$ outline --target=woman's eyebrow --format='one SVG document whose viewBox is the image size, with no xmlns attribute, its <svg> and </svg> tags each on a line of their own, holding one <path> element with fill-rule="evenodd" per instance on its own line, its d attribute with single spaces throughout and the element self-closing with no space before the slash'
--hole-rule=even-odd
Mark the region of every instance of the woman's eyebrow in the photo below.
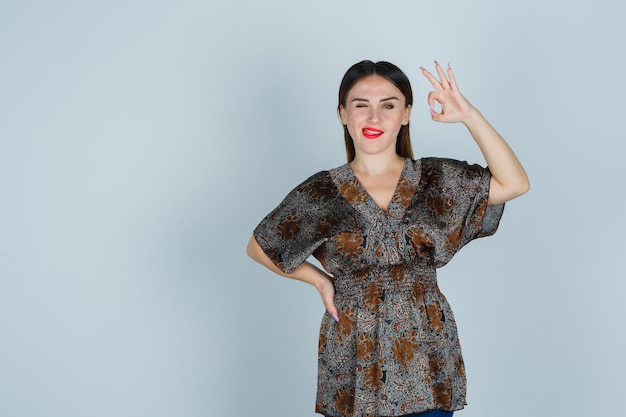
<svg viewBox="0 0 626 417">
<path fill-rule="evenodd" d="M 400 99 L 394 96 L 391 96 L 391 97 L 380 99 L 379 102 L 381 102 L 393 100 L 398 100 Z M 368 99 L 360 98 L 354 98 L 350 101 L 354 102 L 357 101 L 365 102 L 369 102 L 369 100 Z"/>
</svg>

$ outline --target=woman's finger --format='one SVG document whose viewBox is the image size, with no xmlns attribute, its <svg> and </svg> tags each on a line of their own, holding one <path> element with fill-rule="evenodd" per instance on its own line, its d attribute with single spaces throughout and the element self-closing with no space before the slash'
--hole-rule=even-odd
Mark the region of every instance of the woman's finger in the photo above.
<svg viewBox="0 0 626 417">
<path fill-rule="evenodd" d="M 443 91 L 443 87 L 441 84 L 429 71 L 422 67 L 420 67 L 422 73 L 429 81 L 434 88 L 439 91 Z"/>
<path fill-rule="evenodd" d="M 336 308 L 331 309 L 327 310 L 329 313 L 333 318 L 336 322 L 339 322 L 339 318 L 338 311 Z"/>
<path fill-rule="evenodd" d="M 431 118 L 435 121 L 440 121 L 442 116 L 442 114 L 437 112 L 435 109 L 435 102 L 439 100 L 438 99 L 440 95 L 440 93 L 436 91 L 430 91 L 427 97 L 427 101 L 430 108 L 430 110 Z"/>
<path fill-rule="evenodd" d="M 339 320 L 338 311 L 334 304 L 333 300 L 329 300 L 325 300 L 324 302 L 326 309 L 331 316 L 338 322 Z"/>
<path fill-rule="evenodd" d="M 450 88 L 450 84 L 444 73 L 442 68 L 440 64 L 436 61 L 435 62 L 435 67 L 438 74 L 440 78 L 440 83 L 442 86 L 444 90 Z"/>
<path fill-rule="evenodd" d="M 449 82 L 452 89 L 454 89 L 458 90 L 458 86 L 455 79 L 450 63 L 448 66 L 447 70 Z"/>
<path fill-rule="evenodd" d="M 328 281 L 320 290 L 320 294 L 322 298 L 323 303 L 328 313 L 333 317 L 335 321 L 339 321 L 338 311 L 334 304 L 334 300 L 335 292 L 332 282 Z"/>
</svg>

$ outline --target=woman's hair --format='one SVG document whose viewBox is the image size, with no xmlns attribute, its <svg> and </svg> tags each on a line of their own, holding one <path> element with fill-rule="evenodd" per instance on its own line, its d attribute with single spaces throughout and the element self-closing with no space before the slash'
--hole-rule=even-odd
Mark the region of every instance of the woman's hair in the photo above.
<svg viewBox="0 0 626 417">
<path fill-rule="evenodd" d="M 359 81 L 364 78 L 371 75 L 378 75 L 390 81 L 404 96 L 406 101 L 405 106 L 413 105 L 413 98 L 411 86 L 408 77 L 395 65 L 385 61 L 379 61 L 375 63 L 369 60 L 365 60 L 355 64 L 347 70 L 340 84 L 338 99 L 338 112 L 341 107 L 346 108 L 346 102 L 348 93 L 353 86 Z M 410 133 L 409 124 L 401 126 L 397 137 L 396 148 L 396 152 L 399 156 L 413 158 L 413 153 L 410 138 Z M 344 136 L 347 158 L 349 163 L 355 158 L 355 149 L 353 139 L 350 134 L 346 125 L 344 125 Z"/>
</svg>

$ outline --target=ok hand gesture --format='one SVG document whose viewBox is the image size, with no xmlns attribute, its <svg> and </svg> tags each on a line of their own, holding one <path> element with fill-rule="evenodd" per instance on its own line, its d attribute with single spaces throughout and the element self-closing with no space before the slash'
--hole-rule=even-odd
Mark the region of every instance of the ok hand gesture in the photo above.
<svg viewBox="0 0 626 417">
<path fill-rule="evenodd" d="M 422 73 L 429 81 L 435 90 L 428 93 L 428 103 L 430 107 L 431 116 L 434 121 L 441 122 L 463 122 L 470 118 L 476 110 L 460 92 L 457 85 L 450 64 L 447 68 L 447 77 L 439 63 L 435 60 L 435 67 L 439 80 L 423 67 L 420 67 Z M 435 101 L 439 103 L 441 107 L 441 112 L 435 111 Z"/>
</svg>

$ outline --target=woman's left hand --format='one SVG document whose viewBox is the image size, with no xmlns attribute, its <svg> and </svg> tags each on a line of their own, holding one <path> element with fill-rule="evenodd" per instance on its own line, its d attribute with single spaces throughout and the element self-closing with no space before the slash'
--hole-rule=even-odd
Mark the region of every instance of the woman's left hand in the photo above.
<svg viewBox="0 0 626 417">
<path fill-rule="evenodd" d="M 431 116 L 434 121 L 441 122 L 463 122 L 469 118 L 476 109 L 470 103 L 460 92 L 456 83 L 452 69 L 449 64 L 447 70 L 447 76 L 438 62 L 435 60 L 435 67 L 439 80 L 423 67 L 420 67 L 422 73 L 436 90 L 428 93 L 428 103 L 430 107 Z M 435 101 L 439 103 L 441 107 L 441 112 L 435 111 Z"/>
</svg>

